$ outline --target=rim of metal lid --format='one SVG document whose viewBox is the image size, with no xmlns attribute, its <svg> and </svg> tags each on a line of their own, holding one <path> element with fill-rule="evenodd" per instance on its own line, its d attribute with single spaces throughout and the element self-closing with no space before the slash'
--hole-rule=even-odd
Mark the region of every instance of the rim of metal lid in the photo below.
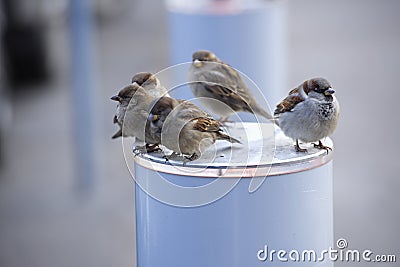
<svg viewBox="0 0 400 267">
<path fill-rule="evenodd" d="M 195 177 L 202 177 L 217 178 L 221 177 L 228 178 L 248 178 L 264 176 L 273 176 L 305 171 L 319 167 L 331 161 L 333 157 L 333 151 L 320 150 L 316 153 L 308 154 L 298 157 L 285 160 L 281 160 L 274 158 L 270 164 L 266 164 L 243 166 L 208 166 L 192 164 L 188 165 L 178 164 L 173 165 L 163 159 L 147 154 L 135 157 L 135 164 L 151 170 L 170 174 Z M 334 147 L 331 139 L 327 138 L 325 141 L 330 147 Z M 194 168 L 202 168 L 202 172 L 190 172 Z"/>
</svg>

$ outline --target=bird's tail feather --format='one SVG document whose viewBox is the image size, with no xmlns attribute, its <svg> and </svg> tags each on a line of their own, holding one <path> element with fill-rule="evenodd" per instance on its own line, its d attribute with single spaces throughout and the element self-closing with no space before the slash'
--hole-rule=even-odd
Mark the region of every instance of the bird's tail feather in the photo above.
<svg viewBox="0 0 400 267">
<path fill-rule="evenodd" d="M 222 132 L 217 132 L 217 139 L 221 140 L 225 140 L 228 141 L 232 143 L 237 143 L 242 144 L 239 140 L 232 137 Z"/>
<path fill-rule="evenodd" d="M 274 121 L 274 117 L 265 110 L 260 107 L 256 106 L 258 107 L 252 107 L 253 111 L 258 114 L 269 120 L 273 122 Z"/>
<path fill-rule="evenodd" d="M 119 129 L 112 137 L 112 139 L 119 138 L 117 137 L 122 137 L 122 129 Z"/>
<path fill-rule="evenodd" d="M 269 120 L 276 125 L 279 126 L 279 124 L 278 117 L 274 116 L 276 117 L 273 116 L 263 109 L 257 106 L 258 107 L 253 107 L 253 111 L 258 114 Z"/>
</svg>

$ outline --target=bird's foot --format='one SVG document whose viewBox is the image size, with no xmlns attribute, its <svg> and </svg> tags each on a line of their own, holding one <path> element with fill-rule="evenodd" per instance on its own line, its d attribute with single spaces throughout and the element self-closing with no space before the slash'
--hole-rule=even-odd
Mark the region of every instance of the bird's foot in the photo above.
<svg viewBox="0 0 400 267">
<path fill-rule="evenodd" d="M 176 159 L 179 155 L 177 153 L 173 152 L 172 154 L 168 155 L 164 155 L 163 157 L 167 163 L 170 159 L 171 160 Z"/>
<path fill-rule="evenodd" d="M 319 141 L 318 144 L 313 143 L 313 144 L 315 148 L 324 149 L 327 151 L 328 154 L 330 149 L 331 152 L 332 150 L 332 148 L 327 146 L 323 145 L 321 141 Z"/>
<path fill-rule="evenodd" d="M 192 154 L 192 155 L 188 157 L 189 156 L 185 156 L 183 162 L 184 167 L 186 164 L 187 163 L 195 160 L 199 158 L 199 157 L 200 156 L 195 153 Z"/>
<path fill-rule="evenodd" d="M 147 153 L 157 152 L 161 152 L 162 150 L 159 146 L 158 144 L 146 144 L 146 149 Z"/>
<path fill-rule="evenodd" d="M 133 151 L 133 152 L 135 155 L 136 156 L 144 154 L 158 151 L 162 151 L 159 147 L 159 145 L 157 144 L 147 144 L 143 146 L 136 146 Z"/>
<path fill-rule="evenodd" d="M 298 140 L 296 140 L 295 148 L 296 152 L 306 153 L 307 151 L 307 149 L 304 149 L 299 146 Z"/>
<path fill-rule="evenodd" d="M 133 152 L 135 156 L 135 157 L 139 155 L 145 154 L 147 152 L 145 148 L 145 146 L 135 146 L 133 150 Z"/>
<path fill-rule="evenodd" d="M 307 149 L 301 148 L 299 146 L 295 145 L 296 152 L 306 153 L 307 151 Z"/>
</svg>

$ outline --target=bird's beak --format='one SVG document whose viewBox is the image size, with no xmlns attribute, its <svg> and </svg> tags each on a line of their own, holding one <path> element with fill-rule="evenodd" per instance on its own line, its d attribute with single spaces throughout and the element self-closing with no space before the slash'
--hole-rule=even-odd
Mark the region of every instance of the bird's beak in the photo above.
<svg viewBox="0 0 400 267">
<path fill-rule="evenodd" d="M 159 118 L 159 116 L 158 115 L 150 114 L 148 118 L 148 119 L 150 122 L 154 122 L 158 120 Z"/>
<path fill-rule="evenodd" d="M 111 99 L 112 100 L 120 102 L 122 100 L 120 96 L 116 95 L 114 96 L 112 96 Z"/>
<path fill-rule="evenodd" d="M 323 93 L 327 96 L 329 96 L 335 93 L 335 92 L 336 91 L 331 88 L 328 89 Z"/>
<path fill-rule="evenodd" d="M 198 68 L 202 66 L 202 62 L 200 60 L 196 59 L 193 61 L 194 66 Z"/>
</svg>

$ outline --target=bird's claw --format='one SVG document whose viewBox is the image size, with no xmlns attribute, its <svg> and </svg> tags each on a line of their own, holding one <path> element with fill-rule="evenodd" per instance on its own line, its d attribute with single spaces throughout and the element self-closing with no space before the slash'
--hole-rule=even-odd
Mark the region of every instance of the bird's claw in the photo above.
<svg viewBox="0 0 400 267">
<path fill-rule="evenodd" d="M 163 155 L 163 158 L 167 161 L 165 162 L 169 162 L 169 160 L 173 160 L 173 159 L 177 158 L 178 154 L 174 152 L 172 154 L 168 155 Z"/>
<path fill-rule="evenodd" d="M 200 156 L 195 153 L 192 154 L 192 155 L 188 157 L 189 156 L 185 156 L 183 162 L 184 167 L 186 164 L 187 163 L 195 160 L 199 158 L 199 157 Z"/>
<path fill-rule="evenodd" d="M 331 152 L 332 150 L 332 148 L 327 146 L 323 145 L 321 141 L 319 141 L 318 144 L 313 143 L 313 145 L 314 147 L 319 149 L 323 149 L 327 151 L 328 154 L 330 149 Z"/>
<path fill-rule="evenodd" d="M 296 152 L 305 153 L 307 152 L 307 149 L 301 148 L 297 145 L 295 145 Z"/>
<path fill-rule="evenodd" d="M 162 151 L 161 148 L 159 148 L 158 144 L 147 144 L 143 146 L 136 146 L 133 150 L 134 155 L 136 156 L 144 154 L 158 151 Z"/>
<path fill-rule="evenodd" d="M 307 151 L 307 149 L 304 149 L 299 146 L 299 143 L 297 139 L 296 141 L 295 148 L 296 152 L 306 153 Z"/>
</svg>

